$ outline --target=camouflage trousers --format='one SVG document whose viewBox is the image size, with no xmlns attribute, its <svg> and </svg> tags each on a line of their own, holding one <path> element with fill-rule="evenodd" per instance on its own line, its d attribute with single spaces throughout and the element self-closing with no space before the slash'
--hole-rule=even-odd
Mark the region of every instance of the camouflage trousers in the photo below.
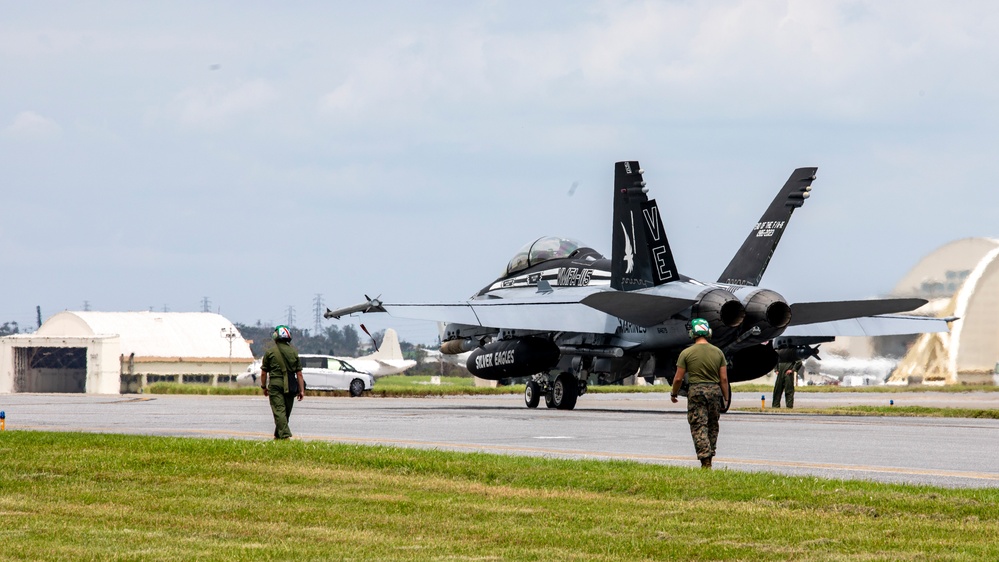
<svg viewBox="0 0 999 562">
<path fill-rule="evenodd" d="M 695 384 L 690 386 L 687 397 L 688 409 L 688 422 L 698 459 L 708 459 L 714 456 L 719 429 L 719 422 L 722 398 L 722 391 L 720 385 L 714 384 Z"/>
</svg>

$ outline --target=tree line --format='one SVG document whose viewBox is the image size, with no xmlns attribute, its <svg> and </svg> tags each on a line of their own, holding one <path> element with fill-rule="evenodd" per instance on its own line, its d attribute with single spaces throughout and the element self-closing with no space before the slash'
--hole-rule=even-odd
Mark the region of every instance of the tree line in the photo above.
<svg viewBox="0 0 999 562">
<path fill-rule="evenodd" d="M 332 325 L 327 327 L 319 333 L 313 334 L 307 329 L 291 328 L 293 345 L 302 353 L 352 357 L 358 356 L 361 344 L 361 340 L 356 328 L 352 326 L 341 327 Z M 234 324 L 241 334 L 248 342 L 254 357 L 262 357 L 265 351 L 272 341 L 273 327 L 264 325 L 259 322 L 255 325 Z M 377 338 L 384 336 L 384 332 L 378 332 L 373 335 Z"/>
</svg>

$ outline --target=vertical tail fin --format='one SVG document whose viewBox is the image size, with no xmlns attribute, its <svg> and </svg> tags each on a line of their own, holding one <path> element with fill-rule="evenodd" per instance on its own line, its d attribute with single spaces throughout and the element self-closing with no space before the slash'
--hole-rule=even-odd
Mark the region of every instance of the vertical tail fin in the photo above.
<svg viewBox="0 0 999 562">
<path fill-rule="evenodd" d="M 404 359 L 398 337 L 397 332 L 391 328 L 386 328 L 383 340 L 377 351 L 362 358 L 365 359 L 380 359 L 384 360 L 389 359 Z"/>
<path fill-rule="evenodd" d="M 751 232 L 722 274 L 718 281 L 722 283 L 751 286 L 758 286 L 778 244 L 793 211 L 804 204 L 804 199 L 808 198 L 817 168 L 796 168 Z"/>
<path fill-rule="evenodd" d="M 676 265 L 670 248 L 656 202 L 648 199 L 643 174 L 636 160 L 615 163 L 611 281 L 611 288 L 628 291 L 660 285 L 679 278 Z"/>
</svg>

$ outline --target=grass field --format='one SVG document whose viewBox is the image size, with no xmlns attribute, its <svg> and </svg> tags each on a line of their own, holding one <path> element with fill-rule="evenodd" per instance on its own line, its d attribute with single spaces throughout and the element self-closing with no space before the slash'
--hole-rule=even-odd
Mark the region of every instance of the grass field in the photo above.
<svg viewBox="0 0 999 562">
<path fill-rule="evenodd" d="M 393 375 L 376 380 L 373 390 L 366 393 L 367 396 L 386 397 L 405 397 L 467 395 L 524 394 L 524 385 L 499 386 L 495 388 L 475 387 L 471 377 L 441 377 L 440 384 L 431 384 L 430 376 Z M 998 392 L 999 387 L 993 385 L 973 386 L 950 386 L 946 387 L 917 385 L 902 387 L 893 386 L 859 387 L 815 386 L 800 386 L 795 390 L 800 393 L 826 393 L 849 392 L 874 393 L 951 392 Z M 148 394 L 185 394 L 254 395 L 261 394 L 257 387 L 233 387 L 222 385 L 216 387 L 200 384 L 154 383 L 144 390 Z M 587 391 L 595 394 L 612 393 L 669 393 L 669 387 L 664 385 L 634 386 L 607 385 L 603 386 L 590 386 Z M 748 392 L 764 394 L 770 397 L 773 386 L 756 384 L 740 384 L 733 388 L 733 392 Z M 349 396 L 349 392 L 345 391 L 307 391 L 308 395 L 335 396 Z"/>
<path fill-rule="evenodd" d="M 0 560 L 790 560 L 999 560 L 999 489 L 956 490 L 627 463 L 560 460 L 371 447 L 300 441 L 273 442 L 10 431 L 0 433 L 0 514 Z"/>
</svg>

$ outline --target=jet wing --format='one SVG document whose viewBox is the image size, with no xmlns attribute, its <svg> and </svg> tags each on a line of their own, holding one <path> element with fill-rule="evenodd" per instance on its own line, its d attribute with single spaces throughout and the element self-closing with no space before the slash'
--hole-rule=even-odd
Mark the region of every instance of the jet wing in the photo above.
<svg viewBox="0 0 999 562">
<path fill-rule="evenodd" d="M 536 331 L 559 331 L 614 334 L 619 326 L 619 319 L 580 303 L 581 299 L 593 293 L 593 289 L 581 288 L 566 288 L 547 294 L 536 294 L 526 298 L 510 298 L 474 299 L 449 303 L 390 303 L 378 302 L 376 307 L 358 305 L 325 313 L 327 318 L 336 317 L 355 312 L 386 312 L 392 316 L 401 318 L 444 322 L 500 329 L 512 329 Z"/>
<path fill-rule="evenodd" d="M 916 316 L 892 315 L 871 316 L 789 326 L 782 332 L 781 337 L 795 336 L 812 337 L 863 336 L 903 335 L 933 332 L 948 332 L 948 319 Z"/>
</svg>

